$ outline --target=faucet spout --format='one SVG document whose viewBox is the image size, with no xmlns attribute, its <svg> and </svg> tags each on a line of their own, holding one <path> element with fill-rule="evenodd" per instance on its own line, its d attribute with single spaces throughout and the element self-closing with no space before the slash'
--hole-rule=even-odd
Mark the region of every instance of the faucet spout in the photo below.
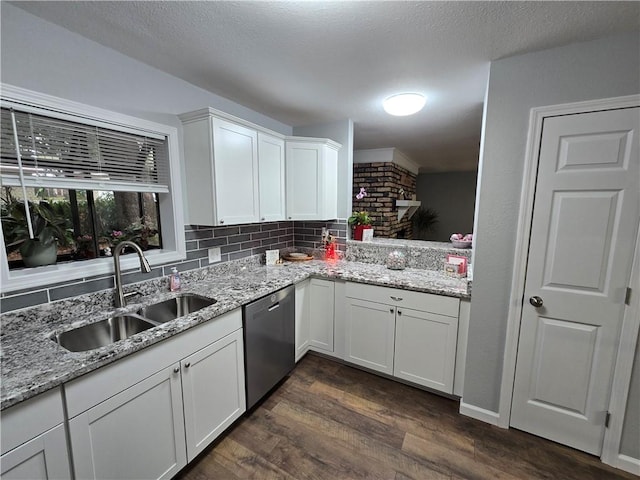
<svg viewBox="0 0 640 480">
<path fill-rule="evenodd" d="M 150 264 L 144 255 L 142 250 L 136 243 L 129 241 L 122 241 L 114 249 L 113 253 L 115 276 L 115 305 L 117 308 L 124 307 L 126 304 L 125 296 L 123 292 L 120 262 L 120 256 L 124 247 L 131 247 L 138 255 L 140 262 L 140 268 L 142 272 L 149 273 L 151 270 Z"/>
</svg>

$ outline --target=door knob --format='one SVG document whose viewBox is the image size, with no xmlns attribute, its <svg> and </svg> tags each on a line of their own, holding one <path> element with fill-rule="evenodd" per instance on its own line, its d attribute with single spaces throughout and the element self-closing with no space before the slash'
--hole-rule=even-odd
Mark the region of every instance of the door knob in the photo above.
<svg viewBox="0 0 640 480">
<path fill-rule="evenodd" d="M 533 306 L 537 308 L 542 307 L 543 305 L 543 300 L 541 297 L 537 296 L 533 296 L 529 298 L 529 303 Z"/>
</svg>

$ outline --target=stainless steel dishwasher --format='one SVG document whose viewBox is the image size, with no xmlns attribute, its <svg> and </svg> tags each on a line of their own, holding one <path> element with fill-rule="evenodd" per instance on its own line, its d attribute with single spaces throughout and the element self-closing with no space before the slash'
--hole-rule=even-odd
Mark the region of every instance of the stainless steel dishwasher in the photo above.
<svg viewBox="0 0 640 480">
<path fill-rule="evenodd" d="M 246 305 L 243 309 L 246 396 L 247 410 L 251 408 L 261 399 L 295 367 L 295 291 L 294 286 L 289 286 L 263 298 Z"/>
</svg>

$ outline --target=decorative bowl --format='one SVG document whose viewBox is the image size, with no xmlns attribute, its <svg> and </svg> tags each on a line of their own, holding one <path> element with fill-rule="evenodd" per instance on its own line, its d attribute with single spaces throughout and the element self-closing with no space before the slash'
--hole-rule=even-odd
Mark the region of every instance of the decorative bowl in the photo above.
<svg viewBox="0 0 640 480">
<path fill-rule="evenodd" d="M 450 241 L 452 242 L 453 247 L 458 248 L 470 248 L 472 244 L 472 241 L 454 240 Z"/>
</svg>

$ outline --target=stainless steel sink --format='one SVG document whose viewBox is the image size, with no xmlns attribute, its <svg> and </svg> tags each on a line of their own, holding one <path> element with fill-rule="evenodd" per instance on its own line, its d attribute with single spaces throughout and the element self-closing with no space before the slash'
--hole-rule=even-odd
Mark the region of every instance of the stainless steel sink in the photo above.
<svg viewBox="0 0 640 480">
<path fill-rule="evenodd" d="M 141 315 L 154 322 L 164 323 L 189 314 L 209 306 L 215 304 L 216 300 L 192 294 L 183 294 L 179 296 L 165 301 L 150 305 L 145 307 L 138 312 Z"/>
<path fill-rule="evenodd" d="M 216 300 L 207 298 L 192 294 L 183 294 L 174 298 L 144 307 L 137 313 L 116 316 L 51 336 L 53 340 L 66 349 L 73 352 L 86 351 L 105 346 L 164 323 L 189 314 L 216 303 Z"/>
<path fill-rule="evenodd" d="M 108 345 L 154 327 L 153 323 L 135 314 L 123 315 L 113 317 L 54 335 L 52 339 L 66 349 L 73 352 L 85 351 Z"/>
</svg>

